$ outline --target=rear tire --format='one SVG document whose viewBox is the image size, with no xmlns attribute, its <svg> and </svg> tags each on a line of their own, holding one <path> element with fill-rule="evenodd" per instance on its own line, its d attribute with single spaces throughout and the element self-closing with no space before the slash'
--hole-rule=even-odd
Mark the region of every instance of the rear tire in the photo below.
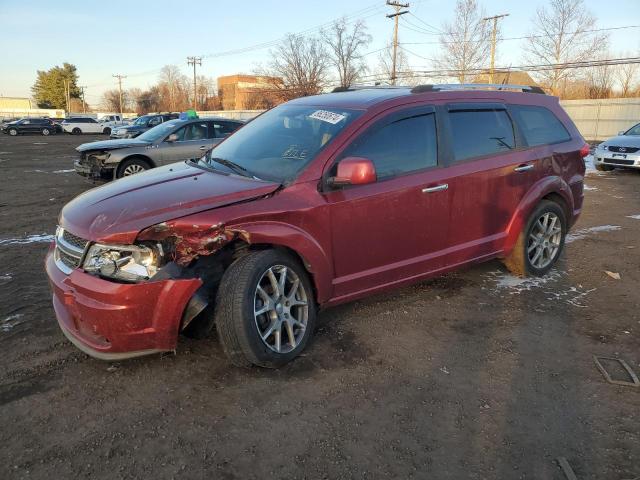
<svg viewBox="0 0 640 480">
<path fill-rule="evenodd" d="M 305 269 L 298 261 L 286 253 L 275 250 L 265 250 L 250 253 L 234 262 L 225 272 L 217 293 L 215 312 L 215 324 L 224 351 L 234 365 L 244 367 L 255 365 L 268 368 L 277 368 L 294 359 L 303 351 L 313 334 L 316 317 L 316 308 L 311 284 Z"/>
<path fill-rule="evenodd" d="M 563 250 L 567 228 L 566 216 L 562 207 L 555 202 L 548 200 L 542 200 L 531 214 L 518 238 L 513 250 L 503 261 L 505 265 L 513 274 L 521 276 L 541 276 L 545 274 L 555 265 Z"/>
<path fill-rule="evenodd" d="M 142 172 L 151 168 L 148 162 L 141 158 L 136 157 L 132 157 L 121 162 L 117 169 L 116 174 L 116 178 L 120 178 L 133 175 Z"/>
<path fill-rule="evenodd" d="M 80 128 L 76 127 L 72 129 L 72 134 L 77 135 L 78 135 L 82 134 L 82 130 Z"/>
<path fill-rule="evenodd" d="M 43 128 L 42 131 L 42 135 L 45 136 L 49 136 L 51 134 L 51 130 L 48 128 Z"/>
<path fill-rule="evenodd" d="M 104 129 L 102 133 L 104 134 L 109 135 L 111 134 L 111 128 L 107 127 L 105 128 Z"/>
<path fill-rule="evenodd" d="M 17 136 L 18 134 L 18 133 L 17 129 L 13 128 L 9 128 L 11 129 L 8 129 L 8 134 L 11 136 Z"/>
<path fill-rule="evenodd" d="M 596 163 L 595 166 L 596 170 L 599 171 L 603 171 L 605 172 L 614 170 L 615 167 L 607 165 L 600 164 Z"/>
</svg>

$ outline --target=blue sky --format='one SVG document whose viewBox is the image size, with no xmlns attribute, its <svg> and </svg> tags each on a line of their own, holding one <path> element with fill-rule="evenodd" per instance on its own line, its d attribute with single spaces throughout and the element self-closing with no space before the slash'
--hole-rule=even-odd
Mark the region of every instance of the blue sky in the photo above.
<svg viewBox="0 0 640 480">
<path fill-rule="evenodd" d="M 0 0 L 0 27 L 4 40 L 0 55 L 0 94 L 6 96 L 28 96 L 38 69 L 46 69 L 66 61 L 77 65 L 81 84 L 87 86 L 87 102 L 97 104 L 104 90 L 117 86 L 111 75 L 117 73 L 128 75 L 124 87 L 145 87 L 155 82 L 159 69 L 165 64 L 176 64 L 190 75 L 186 60 L 187 55 L 208 55 L 277 40 L 287 33 L 295 33 L 312 29 L 343 15 L 354 15 L 365 19 L 373 40 L 367 51 L 381 49 L 391 37 L 392 21 L 384 17 L 390 10 L 383 0 L 325 0 L 321 1 L 247 0 L 243 2 L 143 0 L 80 1 Z M 411 66 L 427 66 L 436 51 L 437 36 L 410 26 L 425 26 L 420 21 L 439 27 L 452 17 L 454 0 L 419 0 L 410 2 L 413 16 L 404 15 L 410 23 L 401 23 L 400 42 L 417 43 L 406 47 L 419 56 L 408 55 Z M 536 7 L 547 4 L 547 0 L 509 1 L 479 0 L 487 14 L 511 13 L 502 23 L 502 37 L 516 37 L 528 34 Z M 585 0 L 586 7 L 596 16 L 599 28 L 640 25 L 640 0 Z M 220 57 L 204 57 L 200 73 L 211 77 L 242 72 L 250 73 L 267 60 L 269 48 Z M 613 56 L 640 51 L 640 28 L 611 31 L 610 48 Z M 499 44 L 497 65 L 517 65 L 522 62 L 522 41 L 504 41 Z M 368 56 L 372 65 L 376 63 L 377 53 Z"/>
</svg>

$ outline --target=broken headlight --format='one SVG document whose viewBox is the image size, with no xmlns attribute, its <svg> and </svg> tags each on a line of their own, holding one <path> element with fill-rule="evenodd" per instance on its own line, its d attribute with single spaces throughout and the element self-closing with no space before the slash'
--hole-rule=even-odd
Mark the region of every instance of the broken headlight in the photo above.
<svg viewBox="0 0 640 480">
<path fill-rule="evenodd" d="M 162 260 L 163 253 L 160 245 L 149 246 L 145 245 L 109 245 L 96 243 L 89 248 L 84 261 L 83 267 L 86 272 L 99 275 L 103 277 L 130 282 L 139 282 L 149 279 L 157 273 Z"/>
</svg>

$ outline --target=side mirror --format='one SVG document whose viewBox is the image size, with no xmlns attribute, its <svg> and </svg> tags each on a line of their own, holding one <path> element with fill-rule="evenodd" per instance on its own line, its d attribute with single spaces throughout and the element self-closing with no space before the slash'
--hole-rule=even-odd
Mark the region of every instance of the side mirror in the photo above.
<svg viewBox="0 0 640 480">
<path fill-rule="evenodd" d="M 174 133 L 170 135 L 169 135 L 166 141 L 170 143 L 175 142 L 178 140 L 178 135 Z"/>
<path fill-rule="evenodd" d="M 374 164 L 371 160 L 363 157 L 347 157 L 339 162 L 337 168 L 337 175 L 329 179 L 329 183 L 333 186 L 352 185 L 362 185 L 376 182 L 377 178 Z"/>
</svg>

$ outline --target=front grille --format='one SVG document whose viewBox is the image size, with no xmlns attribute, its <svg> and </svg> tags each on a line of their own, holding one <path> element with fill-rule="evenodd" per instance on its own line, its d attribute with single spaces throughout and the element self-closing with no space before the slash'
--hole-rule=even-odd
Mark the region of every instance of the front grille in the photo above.
<svg viewBox="0 0 640 480">
<path fill-rule="evenodd" d="M 65 273 L 70 274 L 72 270 L 80 266 L 88 241 L 69 232 L 61 228 L 58 228 L 55 239 L 56 243 L 56 247 L 54 257 L 55 262 L 59 269 Z"/>
<path fill-rule="evenodd" d="M 622 165 L 629 166 L 634 165 L 635 161 L 634 160 L 622 159 L 604 159 L 604 163 L 608 164 L 617 165 Z"/>
<path fill-rule="evenodd" d="M 87 244 L 87 240 L 83 239 L 82 238 L 72 234 L 64 229 L 62 238 L 68 243 L 83 251 Z"/>
<path fill-rule="evenodd" d="M 609 146 L 608 149 L 609 151 L 623 153 L 635 153 L 639 151 L 640 147 L 631 147 L 613 146 Z"/>
</svg>

